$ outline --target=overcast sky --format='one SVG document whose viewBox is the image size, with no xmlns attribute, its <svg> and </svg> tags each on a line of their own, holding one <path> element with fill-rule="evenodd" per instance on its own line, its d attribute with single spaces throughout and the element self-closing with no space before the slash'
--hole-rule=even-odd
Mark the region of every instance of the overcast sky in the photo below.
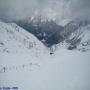
<svg viewBox="0 0 90 90">
<path fill-rule="evenodd" d="M 29 17 L 33 15 L 34 14 L 36 14 L 37 16 L 38 13 L 44 15 L 42 16 L 47 16 L 52 18 L 63 19 L 69 18 L 82 17 L 86 18 L 88 17 L 89 19 L 90 13 L 90 0 L 0 0 L 0 18 L 9 19 L 17 19 Z"/>
</svg>

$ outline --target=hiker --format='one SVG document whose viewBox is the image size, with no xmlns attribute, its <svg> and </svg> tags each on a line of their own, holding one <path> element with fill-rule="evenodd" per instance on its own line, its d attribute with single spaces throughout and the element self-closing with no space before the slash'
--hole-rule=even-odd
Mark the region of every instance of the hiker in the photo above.
<svg viewBox="0 0 90 90">
<path fill-rule="evenodd" d="M 54 50 L 52 46 L 50 48 L 50 55 L 54 54 Z"/>
<path fill-rule="evenodd" d="M 3 68 L 3 72 L 6 72 L 6 69 L 8 68 L 4 67 Z"/>
<path fill-rule="evenodd" d="M 50 55 L 54 54 L 54 53 L 56 49 L 56 45 L 52 46 L 50 48 Z"/>
<path fill-rule="evenodd" d="M 25 68 L 25 65 L 23 63 L 22 67 Z"/>
</svg>

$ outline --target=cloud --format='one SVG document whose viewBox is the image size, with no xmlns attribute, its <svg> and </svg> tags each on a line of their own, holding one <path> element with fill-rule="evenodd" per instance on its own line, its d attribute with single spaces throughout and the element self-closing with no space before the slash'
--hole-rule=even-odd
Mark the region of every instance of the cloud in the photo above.
<svg viewBox="0 0 90 90">
<path fill-rule="evenodd" d="M 52 15 L 50 14 L 56 15 L 56 16 L 61 18 L 62 16 L 63 8 L 62 10 L 63 6 L 63 1 L 65 0 L 0 0 L 0 18 L 13 19 L 14 19 L 18 18 L 16 19 L 28 17 L 35 13 L 37 11 L 41 14 L 48 16 Z"/>
<path fill-rule="evenodd" d="M 69 7 L 71 14 L 70 12 L 70 17 L 74 18 L 77 17 L 82 18 L 86 18 L 90 19 L 90 0 L 71 0 L 70 3 Z"/>
<path fill-rule="evenodd" d="M 2 16 L 6 17 L 11 18 L 20 18 L 21 16 L 21 18 L 31 14 L 34 9 L 38 7 L 37 6 L 36 3 L 37 5 L 36 0 L 1 0 L 0 3 L 0 16 L 4 15 Z"/>
<path fill-rule="evenodd" d="M 41 15 L 45 16 L 57 19 L 58 20 L 69 18 L 84 17 L 88 17 L 89 19 L 90 13 L 90 0 L 0 0 L 0 18 L 11 20 L 18 19 L 20 19 L 32 16 L 34 14 L 37 12 L 39 13 L 37 14 L 43 14 Z"/>
</svg>

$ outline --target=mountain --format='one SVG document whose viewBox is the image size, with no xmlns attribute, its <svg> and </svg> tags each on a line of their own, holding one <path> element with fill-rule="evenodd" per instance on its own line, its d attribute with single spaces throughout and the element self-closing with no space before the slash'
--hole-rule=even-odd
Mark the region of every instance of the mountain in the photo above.
<svg viewBox="0 0 90 90">
<path fill-rule="evenodd" d="M 60 20 L 62 21 L 58 22 L 58 25 L 60 25 L 64 27 L 73 20 L 69 19 L 63 19 L 65 20 Z"/>
<path fill-rule="evenodd" d="M 84 53 L 77 51 L 68 50 L 59 46 L 59 47 L 54 54 L 50 55 L 49 52 L 48 48 L 47 48 L 33 35 L 23 29 L 16 24 L 14 23 L 5 23 L 1 21 L 0 22 L 0 88 L 9 88 L 11 89 L 16 88 L 20 90 L 77 90 L 89 90 L 90 88 L 89 81 L 90 83 L 90 74 L 89 76 L 90 71 L 89 69 L 90 67 L 89 62 L 90 52 L 84 52 Z M 82 39 L 85 40 L 85 38 Z M 87 29 L 86 27 L 85 30 Z"/>
<path fill-rule="evenodd" d="M 88 20 L 75 19 L 69 22 L 69 23 L 64 26 L 64 33 L 63 33 L 65 37 L 67 37 L 73 32 L 77 30 L 79 30 L 77 29 L 88 25 L 89 23 L 90 25 L 90 21 Z"/>
<path fill-rule="evenodd" d="M 3 52 L 13 53 L 24 52 L 24 49 L 30 51 L 31 51 L 37 48 L 39 51 L 42 51 L 42 49 L 44 46 L 35 36 L 29 33 L 28 32 L 17 25 L 13 23 L 7 23 L 7 24 L 3 22 L 0 22 L 0 51 Z"/>
<path fill-rule="evenodd" d="M 70 49 L 68 50 L 77 49 L 78 46 L 80 46 L 83 48 L 81 49 L 78 48 L 78 50 L 83 51 L 89 51 L 84 49 L 87 47 L 81 46 L 84 44 L 81 44 L 82 39 L 84 38 L 83 35 L 83 33 L 85 37 L 88 36 L 84 34 L 89 32 L 89 28 L 87 28 L 85 27 L 90 27 L 87 25 L 90 25 L 90 20 L 80 19 L 79 18 L 72 20 L 68 19 L 61 21 L 59 22 L 61 23 L 57 23 L 55 20 L 47 18 L 48 17 L 42 17 L 44 16 L 37 14 L 39 15 L 35 14 L 37 15 L 33 15 L 32 17 L 28 17 L 26 18 L 21 20 L 11 21 L 12 22 L 16 23 L 18 25 L 30 33 L 31 33 L 40 40 L 43 44 L 49 48 L 52 48 L 54 46 L 58 46 L 58 45 L 63 43 L 63 46 L 67 45 L 66 46 L 66 48 Z M 86 28 L 86 30 L 83 30 L 81 29 L 85 29 Z M 85 42 L 90 42 L 88 41 L 87 41 Z M 52 49 L 51 51 L 53 51 Z"/>
<path fill-rule="evenodd" d="M 27 19 L 23 20 L 16 21 L 16 22 L 19 26 L 24 28 L 25 29 L 29 32 L 33 34 L 41 41 L 47 46 L 49 46 L 49 47 L 62 41 L 63 39 L 61 35 L 60 34 L 63 30 L 63 26 L 61 26 L 55 23 L 55 21 L 46 19 L 44 20 L 42 20 L 41 16 L 38 16 L 38 17 L 31 19 L 31 17 L 28 21 Z"/>
<path fill-rule="evenodd" d="M 29 64 L 33 65 L 31 64 L 35 63 L 36 65 L 37 66 L 38 66 L 39 58 L 37 62 L 36 59 L 37 58 L 38 58 L 42 56 L 46 51 L 47 50 L 45 46 L 33 35 L 28 32 L 20 27 L 14 23 L 5 23 L 1 21 L 0 22 L 0 72 L 4 72 L 3 70 L 7 71 L 15 69 L 17 69 L 17 67 L 21 66 L 26 63 L 28 67 Z"/>
<path fill-rule="evenodd" d="M 77 49 L 80 51 L 88 51 L 90 49 L 86 47 L 89 47 L 89 44 L 85 47 L 84 45 L 83 47 L 83 43 L 87 42 L 89 43 L 89 42 L 88 38 L 85 42 L 82 43 L 82 41 L 84 38 L 85 37 L 89 35 L 86 35 L 90 33 L 89 30 L 90 32 L 89 28 L 90 22 L 89 20 L 86 20 L 82 19 L 84 20 L 79 19 L 69 20 L 64 20 L 63 25 L 63 26 L 57 24 L 55 21 L 46 19 L 44 21 L 41 16 L 36 17 L 32 18 L 31 18 L 27 20 L 28 19 L 17 21 L 16 22 L 17 24 L 25 29 L 29 32 L 36 36 L 42 43 L 43 41 L 43 44 L 50 48 L 51 53 L 57 50 L 54 48 L 58 48 L 55 46 L 59 46 L 60 43 L 60 47 L 62 43 L 64 47 L 65 45 L 66 47 L 66 48 L 70 50 Z M 84 49 L 87 48 L 88 50 Z M 81 46 L 82 48 L 82 49 L 80 48 Z M 83 29 L 85 30 L 82 30 Z"/>
<path fill-rule="evenodd" d="M 67 44 L 67 48 L 70 50 L 77 48 L 75 49 L 79 48 L 77 49 L 81 51 L 86 51 L 90 50 L 89 47 L 90 49 L 90 37 L 89 39 L 90 35 L 90 21 L 88 20 L 84 20 L 76 19 L 70 22 L 64 27 L 64 32 L 63 30 L 62 35 L 64 39 L 64 40 Z"/>
</svg>

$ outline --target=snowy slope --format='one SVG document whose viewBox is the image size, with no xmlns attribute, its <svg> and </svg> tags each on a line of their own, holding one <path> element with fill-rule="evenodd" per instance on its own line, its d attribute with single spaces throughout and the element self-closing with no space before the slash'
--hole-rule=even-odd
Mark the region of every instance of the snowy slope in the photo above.
<svg viewBox="0 0 90 90">
<path fill-rule="evenodd" d="M 90 72 L 89 67 L 90 69 L 90 63 L 89 59 L 90 57 L 90 53 L 84 53 L 68 51 L 63 49 L 62 50 L 58 50 L 55 54 L 50 57 L 51 56 L 43 56 L 42 60 L 45 62 L 40 64 L 40 67 L 34 66 L 34 68 L 26 67 L 23 69 L 22 67 L 19 71 L 19 69 L 10 71 L 5 73 L 0 74 L 0 85 L 2 86 L 6 86 L 13 87 L 15 86 L 19 88 L 19 90 L 89 90 L 90 88 L 90 75 L 89 77 Z"/>
<path fill-rule="evenodd" d="M 76 20 L 78 19 L 71 21 L 64 27 L 64 31 L 62 33 L 63 38 L 64 36 L 64 41 L 63 46 L 67 46 L 65 47 L 69 49 L 69 50 L 78 49 L 80 51 L 85 51 L 83 52 L 88 51 L 90 50 L 90 21 L 86 20 L 78 20 L 80 19 Z"/>
<path fill-rule="evenodd" d="M 26 31 L 15 24 L 14 23 L 10 23 L 6 24 L 2 22 L 0 22 L 0 43 L 1 49 L 0 47 L 1 52 L 4 52 L 3 48 L 4 50 L 5 48 L 6 52 L 13 53 L 17 53 L 21 52 L 19 53 L 24 52 L 27 48 L 27 51 L 31 51 L 36 49 L 40 49 L 36 51 L 40 51 L 42 53 L 43 50 L 41 49 L 44 48 L 44 45 L 35 37 L 31 34 Z"/>
<path fill-rule="evenodd" d="M 69 42 L 69 47 L 71 45 L 72 46 L 76 46 L 77 49 L 81 51 L 86 51 L 90 50 L 90 25 L 86 25 L 86 26 L 81 27 L 76 30 L 75 32 L 71 33 L 71 34 L 66 41 Z"/>
<path fill-rule="evenodd" d="M 73 20 L 67 19 L 63 19 L 65 20 L 61 20 L 58 24 L 62 26 L 64 26 L 68 24 L 68 23 L 72 21 Z"/>
<path fill-rule="evenodd" d="M 0 87 L 10 87 L 10 88 L 14 87 L 18 87 L 18 90 L 90 90 L 90 69 L 89 71 L 90 65 L 89 57 L 90 59 L 90 52 L 86 52 L 84 53 L 77 51 L 70 51 L 65 49 L 61 47 L 54 53 L 56 54 L 51 55 L 47 54 L 49 53 L 47 49 L 43 46 L 43 44 L 38 41 L 34 36 L 25 31 L 21 28 L 14 24 L 6 24 L 2 22 L 0 22 L 0 40 L 1 44 L 0 49 Z M 29 48 L 27 43 L 24 44 L 23 40 L 27 38 L 26 37 L 27 35 L 30 39 L 29 40 L 33 45 L 33 41 L 35 41 L 35 43 L 33 47 Z M 3 51 L 4 48 L 8 47 L 7 51 Z M 37 53 L 37 48 L 40 51 L 38 52 Z M 19 33 L 18 31 L 19 28 Z M 8 30 L 9 32 L 6 31 Z M 20 43 L 20 47 L 19 45 Z"/>
<path fill-rule="evenodd" d="M 78 49 L 82 51 L 90 51 L 90 25 L 85 26 L 87 27 L 82 27 L 81 30 L 78 30 L 82 32 L 79 38 L 81 37 L 82 38 L 79 45 L 78 44 Z"/>
<path fill-rule="evenodd" d="M 28 67 L 29 63 L 31 66 L 32 62 L 39 62 L 34 60 L 37 60 L 35 59 L 43 55 L 44 54 L 46 49 L 42 43 L 35 37 L 31 34 L 26 31 L 15 24 L 13 23 L 9 23 L 7 24 L 3 22 L 0 22 L 0 62 L 3 62 L 1 63 L 0 64 L 1 71 L 2 73 L 4 69 L 2 68 L 5 67 L 3 66 L 8 67 L 7 70 L 7 71 L 12 69 L 16 69 L 18 67 L 24 65 L 22 64 L 27 64 Z"/>
</svg>

